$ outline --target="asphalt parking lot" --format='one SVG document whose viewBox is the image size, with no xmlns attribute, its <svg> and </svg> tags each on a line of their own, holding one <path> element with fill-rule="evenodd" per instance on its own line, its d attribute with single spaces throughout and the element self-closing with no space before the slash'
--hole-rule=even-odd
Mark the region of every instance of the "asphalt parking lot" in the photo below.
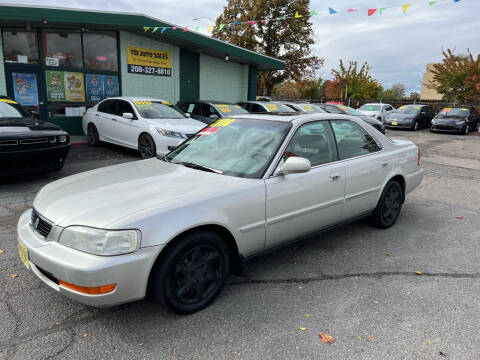
<svg viewBox="0 0 480 360">
<path fill-rule="evenodd" d="M 388 230 L 377 230 L 365 222 L 355 223 L 288 247 L 248 263 L 247 276 L 231 278 L 224 291 L 211 307 L 193 315 L 177 316 L 162 310 L 147 300 L 106 309 L 89 308 L 58 295 L 25 269 L 18 256 L 16 237 L 16 223 L 21 212 L 30 207 L 36 192 L 45 184 L 61 177 L 99 167 L 139 159 L 135 152 L 108 145 L 95 149 L 87 145 L 73 147 L 65 167 L 62 171 L 0 180 L 0 250 L 0 306 L 0 359 L 277 359 L 480 359 L 480 261 L 480 135 L 472 133 L 468 136 L 437 134 L 422 130 L 417 132 L 403 131 L 387 131 L 388 136 L 411 139 L 420 146 L 425 175 L 422 185 L 408 196 L 397 224 Z M 317 335 L 321 331 L 336 338 L 335 343 L 323 344 Z"/>
</svg>

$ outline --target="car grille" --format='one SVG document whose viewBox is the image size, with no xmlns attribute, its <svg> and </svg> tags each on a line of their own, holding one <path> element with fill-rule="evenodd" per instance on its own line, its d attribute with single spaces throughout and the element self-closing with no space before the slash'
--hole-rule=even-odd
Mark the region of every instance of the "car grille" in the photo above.
<svg viewBox="0 0 480 360">
<path fill-rule="evenodd" d="M 32 213 L 31 218 L 31 222 L 32 226 L 36 232 L 42 236 L 42 237 L 47 238 L 51 231 L 53 226 L 52 224 L 41 217 L 36 211 L 37 210 L 33 210 Z"/>
<path fill-rule="evenodd" d="M 10 146 L 14 145 L 12 146 L 18 145 L 18 140 L 0 140 L 0 146 Z"/>
<path fill-rule="evenodd" d="M 46 143 L 48 142 L 48 138 L 44 137 L 42 138 L 32 138 L 20 139 L 20 144 L 33 144 Z"/>
</svg>

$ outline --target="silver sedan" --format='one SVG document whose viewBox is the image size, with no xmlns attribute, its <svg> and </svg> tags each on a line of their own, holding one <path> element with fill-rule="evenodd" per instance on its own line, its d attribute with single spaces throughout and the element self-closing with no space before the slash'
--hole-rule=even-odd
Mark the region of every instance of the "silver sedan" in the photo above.
<svg viewBox="0 0 480 360">
<path fill-rule="evenodd" d="M 148 292 L 160 304 L 178 313 L 192 313 L 209 305 L 221 291 L 230 272 L 241 273 L 246 259 L 254 255 L 303 237 L 363 217 L 370 217 L 378 228 L 388 228 L 396 222 L 406 195 L 421 183 L 422 173 L 418 148 L 411 142 L 404 140 L 391 140 L 362 121 L 350 116 L 328 114 L 256 115 L 252 114 L 219 120 L 201 131 L 165 156 L 108 167 L 71 176 L 48 184 L 37 194 L 32 207 L 21 216 L 18 223 L 18 240 L 20 257 L 26 266 L 46 284 L 56 291 L 80 302 L 95 306 L 108 306 L 144 298 Z"/>
</svg>

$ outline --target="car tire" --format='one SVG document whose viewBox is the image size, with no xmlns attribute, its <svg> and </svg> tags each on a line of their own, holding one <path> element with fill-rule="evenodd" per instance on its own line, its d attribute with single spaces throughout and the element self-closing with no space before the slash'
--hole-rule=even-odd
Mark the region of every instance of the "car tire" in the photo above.
<svg viewBox="0 0 480 360">
<path fill-rule="evenodd" d="M 150 285 L 154 301 L 167 308 L 181 314 L 190 314 L 203 309 L 213 302 L 222 290 L 230 272 L 230 257 L 228 247 L 223 239 L 215 232 L 201 231 L 185 235 L 171 247 L 167 249 L 165 254 L 157 261 L 158 266 L 154 267 Z"/>
<path fill-rule="evenodd" d="M 95 125 L 91 123 L 90 123 L 87 128 L 87 136 L 89 144 L 95 147 L 99 145 L 100 141 L 99 138 L 99 134 L 97 129 Z"/>
<path fill-rule="evenodd" d="M 419 130 L 419 122 L 416 120 L 414 123 L 412 130 L 415 131 Z"/>
<path fill-rule="evenodd" d="M 401 208 L 403 204 L 403 190 L 401 185 L 396 181 L 392 179 L 385 187 L 381 195 L 376 208 L 371 218 L 372 221 L 375 226 L 381 229 L 385 229 L 390 227 L 394 225 L 398 218 L 400 213 Z"/>
<path fill-rule="evenodd" d="M 138 143 L 138 148 L 140 155 L 143 159 L 147 159 L 156 156 L 156 148 L 155 143 L 152 137 L 148 134 L 143 133 L 139 138 Z"/>
<path fill-rule="evenodd" d="M 467 124 L 466 128 L 463 134 L 466 135 L 470 134 L 469 133 L 469 124 Z"/>
</svg>

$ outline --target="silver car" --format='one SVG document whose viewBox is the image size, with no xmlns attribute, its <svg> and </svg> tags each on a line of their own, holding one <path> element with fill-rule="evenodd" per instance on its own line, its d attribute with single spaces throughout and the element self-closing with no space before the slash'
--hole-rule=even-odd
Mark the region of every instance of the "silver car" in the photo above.
<svg viewBox="0 0 480 360">
<path fill-rule="evenodd" d="M 410 141 L 389 139 L 362 121 L 347 115 L 296 113 L 292 115 L 248 115 L 221 119 L 201 131 L 164 157 L 131 162 L 81 173 L 52 182 L 41 189 L 34 200 L 33 208 L 23 213 L 18 222 L 18 241 L 20 256 L 26 266 L 55 291 L 88 305 L 107 306 L 144 298 L 148 292 L 159 303 L 178 313 L 191 313 L 206 307 L 221 291 L 230 272 L 241 273 L 247 258 L 306 236 L 368 215 L 378 228 L 388 228 L 396 222 L 406 195 L 420 184 L 423 172 L 419 163 L 420 156 L 417 147 Z"/>
</svg>

